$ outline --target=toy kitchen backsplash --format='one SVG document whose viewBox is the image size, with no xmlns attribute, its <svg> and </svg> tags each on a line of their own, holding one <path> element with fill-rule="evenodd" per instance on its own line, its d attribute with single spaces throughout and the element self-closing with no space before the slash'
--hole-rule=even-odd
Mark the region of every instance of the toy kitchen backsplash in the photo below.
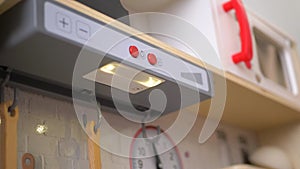
<svg viewBox="0 0 300 169">
<path fill-rule="evenodd" d="M 21 160 L 24 153 L 32 153 L 35 159 L 35 169 L 85 169 L 89 168 L 87 139 L 88 139 L 78 120 L 71 101 L 42 95 L 26 91 L 19 91 L 18 96 L 19 117 L 18 126 L 18 169 L 22 169 Z M 180 144 L 177 146 L 184 169 L 219 169 L 233 164 L 248 163 L 247 157 L 257 146 L 256 136 L 255 133 L 221 124 L 213 136 L 205 144 L 200 144 L 198 141 L 199 134 L 205 118 L 199 116 L 193 128 Z M 122 169 L 130 169 L 129 159 L 115 155 L 106 151 L 102 150 L 101 154 L 102 164 L 102 168 L 107 169 L 115 168 Z M 126 130 L 126 125 L 120 123 L 122 117 L 111 113 L 103 113 L 103 116 L 109 120 L 112 127 L 118 130 Z M 157 120 L 156 125 L 160 125 L 162 129 L 166 129 L 176 118 L 176 114 L 172 113 Z M 6 99 L 12 98 L 13 92 L 11 89 L 6 89 Z M 121 140 L 111 140 L 118 146 L 123 146 L 117 143 Z M 45 130 L 45 134 L 39 134 L 38 129 Z M 137 125 L 136 132 L 141 126 Z M 125 149 L 131 147 L 119 147 Z"/>
</svg>

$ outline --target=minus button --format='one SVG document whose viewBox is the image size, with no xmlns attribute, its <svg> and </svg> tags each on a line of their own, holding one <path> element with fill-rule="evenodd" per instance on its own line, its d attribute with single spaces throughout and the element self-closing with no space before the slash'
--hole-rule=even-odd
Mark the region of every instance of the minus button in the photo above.
<svg viewBox="0 0 300 169">
<path fill-rule="evenodd" d="M 76 32 L 78 37 L 85 40 L 88 40 L 90 36 L 91 32 L 90 27 L 89 25 L 84 23 L 80 21 L 77 21 L 76 24 Z"/>
</svg>

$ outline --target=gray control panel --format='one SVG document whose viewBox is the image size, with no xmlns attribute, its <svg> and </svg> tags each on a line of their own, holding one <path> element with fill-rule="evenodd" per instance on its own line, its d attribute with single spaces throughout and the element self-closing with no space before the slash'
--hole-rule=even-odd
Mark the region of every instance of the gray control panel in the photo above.
<svg viewBox="0 0 300 169">
<path fill-rule="evenodd" d="M 197 88 L 203 91 L 210 92 L 208 74 L 206 70 L 183 60 L 175 57 L 170 54 L 136 39 L 103 25 L 96 22 L 50 2 L 45 2 L 44 13 L 45 26 L 46 30 L 50 32 L 73 41 L 77 42 L 107 53 L 116 57 L 121 60 L 125 60 L 131 64 L 142 67 L 145 69 L 161 74 L 167 77 L 171 77 L 176 80 L 194 88 Z M 129 46 L 135 46 L 139 51 L 139 57 L 132 57 L 129 51 Z M 92 39 L 98 36 L 106 40 L 105 44 L 101 43 L 101 45 L 97 43 L 97 39 Z M 151 63 L 154 58 L 155 63 Z M 149 54 L 153 54 L 150 57 Z"/>
</svg>

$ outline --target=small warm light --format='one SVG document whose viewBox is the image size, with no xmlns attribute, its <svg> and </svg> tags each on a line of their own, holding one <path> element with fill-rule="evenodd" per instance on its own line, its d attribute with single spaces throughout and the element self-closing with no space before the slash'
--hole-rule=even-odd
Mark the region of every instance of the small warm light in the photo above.
<svg viewBox="0 0 300 169">
<path fill-rule="evenodd" d="M 160 84 L 165 82 L 165 80 L 153 75 L 130 66 L 128 66 L 125 64 L 120 63 L 116 62 L 111 62 L 83 76 L 86 79 L 110 86 L 132 94 L 135 94 L 156 86 Z"/>
<path fill-rule="evenodd" d="M 109 64 L 108 64 L 100 68 L 101 71 L 106 73 L 113 74 L 115 73 L 116 65 L 112 63 L 111 63 Z"/>
<path fill-rule="evenodd" d="M 148 77 L 148 80 L 146 81 L 137 81 L 137 83 L 138 83 L 145 86 L 149 88 L 156 86 L 162 83 L 163 81 L 157 78 L 153 77 Z"/>
<path fill-rule="evenodd" d="M 2 119 L 0 117 L 0 126 L 2 123 Z"/>
<path fill-rule="evenodd" d="M 36 127 L 36 133 L 42 135 L 40 134 L 45 134 L 47 132 L 48 128 L 45 124 L 38 124 Z"/>
</svg>

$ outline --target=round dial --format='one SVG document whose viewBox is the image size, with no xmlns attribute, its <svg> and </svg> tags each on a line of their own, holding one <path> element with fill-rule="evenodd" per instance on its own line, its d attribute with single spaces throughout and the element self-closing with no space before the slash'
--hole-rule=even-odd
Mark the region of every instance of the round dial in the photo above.
<svg viewBox="0 0 300 169">
<path fill-rule="evenodd" d="M 130 157 L 130 168 L 133 169 L 183 169 L 182 164 L 178 150 L 169 136 L 161 130 L 156 128 L 152 126 L 148 126 L 137 131 L 131 145 Z M 159 137 L 155 137 L 158 135 L 159 133 Z"/>
</svg>

